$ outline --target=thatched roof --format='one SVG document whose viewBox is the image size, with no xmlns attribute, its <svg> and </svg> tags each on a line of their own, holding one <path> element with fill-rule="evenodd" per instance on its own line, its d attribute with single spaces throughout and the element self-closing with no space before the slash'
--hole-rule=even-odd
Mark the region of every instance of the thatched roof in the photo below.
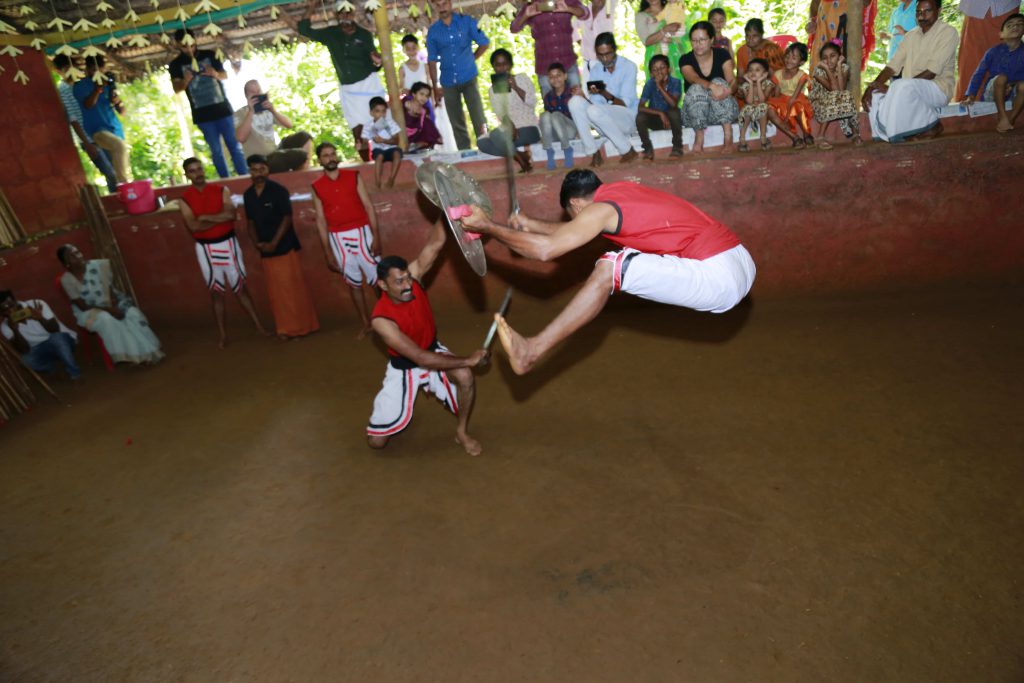
<svg viewBox="0 0 1024 683">
<path fill-rule="evenodd" d="M 220 50 L 227 56 L 240 55 L 245 48 L 262 46 L 298 38 L 291 26 L 305 13 L 305 3 L 286 0 L 202 0 L 198 2 L 181 2 L 175 0 L 0 0 L 0 45 L 11 44 L 45 50 L 50 55 L 61 52 L 80 54 L 92 45 L 101 50 L 112 67 L 121 69 L 128 78 L 144 73 L 147 62 L 164 63 L 177 54 L 172 37 L 173 32 L 184 25 L 193 30 L 201 47 Z M 358 11 L 360 23 L 374 31 L 373 14 L 365 6 L 386 5 L 392 33 L 423 32 L 432 20 L 428 0 L 400 0 L 386 3 L 382 0 L 349 0 Z M 463 0 L 452 3 L 456 10 L 476 17 L 495 12 L 506 0 Z M 332 0 L 317 0 L 319 7 L 313 18 L 314 25 L 322 25 L 334 17 Z"/>
</svg>

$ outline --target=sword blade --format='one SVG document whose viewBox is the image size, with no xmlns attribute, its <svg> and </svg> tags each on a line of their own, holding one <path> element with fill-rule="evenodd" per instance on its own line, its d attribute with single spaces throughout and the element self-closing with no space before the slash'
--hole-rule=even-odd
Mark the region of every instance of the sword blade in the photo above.
<svg viewBox="0 0 1024 683">
<path fill-rule="evenodd" d="M 491 325 L 485 338 L 482 348 L 486 350 L 490 347 L 497 329 L 497 319 Z M 506 314 L 509 307 L 512 294 L 512 288 L 508 288 L 502 303 L 497 313 L 502 316 Z"/>
</svg>

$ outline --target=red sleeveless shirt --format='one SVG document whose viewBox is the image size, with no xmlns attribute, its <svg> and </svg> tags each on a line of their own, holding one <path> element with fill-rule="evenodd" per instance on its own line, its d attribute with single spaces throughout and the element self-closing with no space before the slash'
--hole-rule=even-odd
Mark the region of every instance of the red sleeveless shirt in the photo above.
<svg viewBox="0 0 1024 683">
<path fill-rule="evenodd" d="M 436 343 L 436 325 L 427 293 L 417 281 L 412 280 L 413 298 L 410 302 L 395 303 L 386 293 L 379 299 L 372 313 L 372 318 L 382 318 L 390 320 L 397 324 L 401 332 L 411 339 L 420 348 L 426 350 L 433 348 Z M 412 363 L 389 347 L 386 352 L 391 356 Z"/>
<path fill-rule="evenodd" d="M 197 217 L 219 213 L 224 209 L 223 202 L 223 190 L 221 186 L 207 183 L 201 192 L 192 185 L 184 191 L 182 198 Z M 199 243 L 213 243 L 222 241 L 234 234 L 234 220 L 232 219 L 211 226 L 203 231 L 192 233 L 192 237 Z"/>
<path fill-rule="evenodd" d="M 369 224 L 369 218 L 360 198 L 357 190 L 358 172 L 354 171 L 339 170 L 337 179 L 332 180 L 325 174 L 312 183 L 312 187 L 322 205 L 329 232 L 338 232 L 360 228 Z"/>
<path fill-rule="evenodd" d="M 600 185 L 594 195 L 594 201 L 610 204 L 617 209 L 619 216 L 617 231 L 601 233 L 604 237 L 618 244 L 646 253 L 660 255 L 672 255 L 701 261 L 740 245 L 739 238 L 720 222 L 707 215 L 688 202 L 674 195 L 630 182 L 613 182 Z"/>
</svg>

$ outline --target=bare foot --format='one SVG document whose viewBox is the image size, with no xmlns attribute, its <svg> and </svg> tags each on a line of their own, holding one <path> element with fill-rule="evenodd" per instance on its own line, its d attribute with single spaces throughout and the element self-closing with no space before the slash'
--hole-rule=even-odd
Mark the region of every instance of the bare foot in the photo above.
<svg viewBox="0 0 1024 683">
<path fill-rule="evenodd" d="M 364 325 L 357 334 L 355 338 L 358 340 L 362 340 L 368 336 L 372 330 L 372 327 L 368 324 L 364 324 Z"/>
<path fill-rule="evenodd" d="M 704 150 L 703 145 L 698 145 L 694 144 L 691 148 L 691 153 L 698 154 L 702 153 Z"/>
<path fill-rule="evenodd" d="M 470 456 L 479 456 L 482 452 L 482 445 L 476 440 L 464 432 L 456 434 L 455 441 L 461 445 Z"/>
<path fill-rule="evenodd" d="M 631 148 L 631 149 L 620 157 L 619 163 L 628 163 L 636 159 L 639 155 L 636 150 Z"/>
<path fill-rule="evenodd" d="M 537 359 L 533 351 L 531 342 L 511 328 L 501 315 L 496 314 L 495 319 L 498 323 L 498 335 L 502 345 L 508 355 L 511 366 L 514 372 L 521 375 L 530 371 Z"/>
<path fill-rule="evenodd" d="M 1003 133 L 1008 132 L 1014 128 L 1007 116 L 1002 115 L 999 120 L 996 127 L 997 132 Z"/>
<path fill-rule="evenodd" d="M 218 343 L 218 349 L 222 350 L 226 348 L 227 344 L 227 337 L 225 336 L 221 336 Z"/>
</svg>

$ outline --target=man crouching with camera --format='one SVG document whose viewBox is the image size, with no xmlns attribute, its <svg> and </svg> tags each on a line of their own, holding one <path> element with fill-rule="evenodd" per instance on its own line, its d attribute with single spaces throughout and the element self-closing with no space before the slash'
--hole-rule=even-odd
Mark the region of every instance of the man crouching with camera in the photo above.
<svg viewBox="0 0 1024 683">
<path fill-rule="evenodd" d="M 277 110 L 257 80 L 250 80 L 243 86 L 248 105 L 237 110 L 234 114 L 235 137 L 242 146 L 246 157 L 257 155 L 266 157 L 270 172 L 275 173 L 286 171 L 300 170 L 307 167 L 312 147 L 312 138 L 308 133 L 300 132 L 288 135 L 279 142 L 275 127 L 279 126 L 285 129 L 291 129 L 295 126 L 288 117 Z"/>
</svg>

